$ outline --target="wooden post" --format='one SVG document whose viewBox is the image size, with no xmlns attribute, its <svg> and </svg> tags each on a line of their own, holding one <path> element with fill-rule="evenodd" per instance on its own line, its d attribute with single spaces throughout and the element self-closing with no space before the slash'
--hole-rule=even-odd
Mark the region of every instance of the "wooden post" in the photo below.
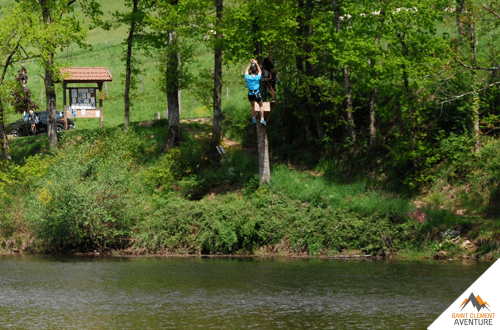
<svg viewBox="0 0 500 330">
<path fill-rule="evenodd" d="M 99 96 L 99 101 L 100 119 L 100 127 L 103 128 L 103 102 L 101 98 Z M 103 93 L 102 92 L 103 83 L 101 82 L 99 83 L 98 84 L 99 94 Z"/>
<path fill-rule="evenodd" d="M 63 110 L 64 126 L 64 130 L 67 130 L 68 128 L 67 122 L 66 109 L 67 100 L 66 97 L 66 83 L 63 83 Z"/>
</svg>

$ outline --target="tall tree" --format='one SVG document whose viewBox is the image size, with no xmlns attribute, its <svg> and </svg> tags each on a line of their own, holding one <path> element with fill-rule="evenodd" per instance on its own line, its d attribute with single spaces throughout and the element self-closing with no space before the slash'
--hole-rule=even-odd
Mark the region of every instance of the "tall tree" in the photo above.
<svg viewBox="0 0 500 330">
<path fill-rule="evenodd" d="M 149 15 L 148 20 L 154 30 L 158 32 L 155 42 L 155 46 L 161 51 L 163 58 L 160 67 L 163 71 L 163 79 L 164 85 L 162 89 L 167 95 L 168 117 L 168 138 L 163 151 L 179 146 L 182 139 L 182 135 L 180 127 L 180 117 L 179 96 L 180 84 L 184 71 L 181 65 L 180 57 L 182 53 L 183 62 L 187 62 L 190 56 L 189 36 L 194 39 L 205 34 L 207 3 L 211 0 L 158 0 L 157 5 L 158 10 L 153 14 Z M 183 39 L 181 48 L 181 39 L 184 35 L 189 38 Z"/>
<path fill-rule="evenodd" d="M 36 24 L 36 18 L 26 3 L 20 2 L 21 3 L 10 4 L 6 6 L 0 21 L 0 113 L 0 143 L 2 155 L 2 159 L 6 160 L 10 160 L 9 150 L 7 136 L 7 132 L 5 131 L 4 120 L 5 110 L 2 97 L 10 87 L 5 83 L 5 79 L 8 69 L 14 62 L 18 61 L 24 57 L 29 56 L 24 50 L 26 46 L 30 42 L 33 35 Z"/>
<path fill-rule="evenodd" d="M 213 127 L 211 145 L 211 150 L 213 155 L 217 156 L 216 146 L 220 144 L 222 133 L 222 120 L 223 120 L 221 99 L 222 87 L 222 47 L 221 40 L 222 36 L 221 25 L 223 17 L 223 0 L 216 0 L 216 15 L 215 34 L 216 40 L 214 46 L 214 83 L 213 106 L 214 113 L 213 114 Z"/>
<path fill-rule="evenodd" d="M 116 11 L 113 15 L 118 24 L 126 24 L 129 28 L 128 36 L 125 42 L 126 50 L 123 57 L 125 62 L 125 80 L 124 103 L 124 132 L 128 130 L 130 118 L 130 97 L 131 91 L 135 86 L 137 82 L 137 77 L 140 72 L 139 66 L 140 64 L 133 54 L 134 49 L 143 48 L 148 45 L 148 40 L 145 31 L 147 27 L 146 19 L 148 11 L 154 8 L 154 1 L 148 0 L 126 0 L 125 3 L 126 7 L 131 7 L 131 11 L 123 13 L 118 11 Z"/>
<path fill-rule="evenodd" d="M 124 129 L 125 133 L 128 129 L 129 123 L 129 106 L 130 100 L 129 100 L 131 77 L 131 65 L 132 55 L 133 41 L 136 24 L 136 20 L 135 16 L 137 15 L 138 9 L 138 4 L 139 0 L 133 0 L 132 18 L 131 20 L 129 34 L 127 40 L 126 66 L 126 74 L 125 89 L 124 98 L 125 108 Z"/>
<path fill-rule="evenodd" d="M 83 43 L 88 29 L 98 22 L 102 14 L 99 3 L 94 0 L 24 0 L 31 5 L 33 12 L 37 13 L 40 22 L 38 32 L 32 44 L 37 51 L 43 63 L 45 92 L 46 96 L 48 140 L 51 147 L 55 147 L 58 143 L 56 120 L 56 99 L 55 84 L 59 79 L 59 74 L 55 58 L 56 49 L 66 47 L 72 42 L 76 43 L 83 47 Z M 85 27 L 81 24 L 81 20 L 73 13 L 74 7 L 78 3 L 88 18 L 92 21 L 91 25 Z"/>
</svg>

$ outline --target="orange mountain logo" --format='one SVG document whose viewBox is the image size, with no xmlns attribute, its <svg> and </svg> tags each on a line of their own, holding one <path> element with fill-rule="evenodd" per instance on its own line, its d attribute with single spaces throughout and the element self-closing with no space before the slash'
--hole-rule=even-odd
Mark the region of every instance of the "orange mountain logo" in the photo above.
<svg viewBox="0 0 500 330">
<path fill-rule="evenodd" d="M 482 300 L 482 299 L 479 295 L 475 296 L 473 295 L 475 294 L 471 293 L 470 296 L 463 301 L 459 308 L 462 307 L 461 311 L 470 303 L 471 303 L 473 307 L 477 309 L 478 313 L 482 308 L 486 308 L 489 312 L 491 310 L 487 307 L 491 307 L 487 302 Z"/>
</svg>

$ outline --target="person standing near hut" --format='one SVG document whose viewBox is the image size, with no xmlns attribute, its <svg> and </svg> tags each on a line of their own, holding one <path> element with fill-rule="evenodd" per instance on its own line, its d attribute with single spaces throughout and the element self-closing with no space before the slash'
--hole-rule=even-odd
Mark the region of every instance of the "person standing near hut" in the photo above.
<svg viewBox="0 0 500 330">
<path fill-rule="evenodd" d="M 247 66 L 244 77 L 246 80 L 248 91 L 248 98 L 250 102 L 258 102 L 261 106 L 261 118 L 260 122 L 262 125 L 266 125 L 264 118 L 264 112 L 262 108 L 262 98 L 259 90 L 260 86 L 260 82 L 262 75 L 262 71 L 259 65 L 255 59 L 252 59 L 249 65 Z M 252 122 L 256 125 L 255 111 L 253 106 L 252 109 Z"/>
<path fill-rule="evenodd" d="M 29 110 L 28 120 L 30 125 L 31 125 L 30 129 L 30 133 L 32 134 L 36 134 L 36 125 L 39 121 L 38 117 L 36 115 L 33 110 Z"/>
</svg>

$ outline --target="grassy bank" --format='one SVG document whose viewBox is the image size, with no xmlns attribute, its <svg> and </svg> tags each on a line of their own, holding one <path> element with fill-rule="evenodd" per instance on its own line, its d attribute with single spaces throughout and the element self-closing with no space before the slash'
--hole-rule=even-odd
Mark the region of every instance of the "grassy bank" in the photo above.
<svg viewBox="0 0 500 330">
<path fill-rule="evenodd" d="M 497 218 L 488 215 L 488 208 L 469 208 L 460 215 L 455 211 L 466 206 L 467 199 L 460 197 L 448 206 L 436 197 L 451 166 L 443 163 L 435 183 L 426 194 L 417 198 L 423 205 L 418 213 L 412 200 L 377 189 L 370 179 L 349 182 L 341 181 L 328 174 L 327 166 L 318 167 L 316 171 L 296 169 L 276 162 L 272 169 L 272 182 L 259 186 L 257 161 L 254 154 L 246 152 L 238 144 L 228 147 L 228 162 L 210 164 L 206 155 L 211 125 L 197 122 L 182 123 L 184 140 L 180 148 L 161 153 L 166 137 L 166 120 L 144 123 L 134 123 L 129 134 L 124 134 L 121 127 L 69 131 L 62 134 L 60 146 L 52 151 L 47 148 L 46 135 L 10 140 L 14 162 L 2 165 L 0 175 L 0 248 L 5 254 L 13 251 L 62 253 L 93 252 L 201 254 L 330 256 L 351 253 L 384 257 L 469 258 L 498 258 L 500 229 Z M 486 150 L 499 147 L 492 143 Z M 459 190 L 460 185 L 456 184 L 453 189 Z"/>
</svg>

